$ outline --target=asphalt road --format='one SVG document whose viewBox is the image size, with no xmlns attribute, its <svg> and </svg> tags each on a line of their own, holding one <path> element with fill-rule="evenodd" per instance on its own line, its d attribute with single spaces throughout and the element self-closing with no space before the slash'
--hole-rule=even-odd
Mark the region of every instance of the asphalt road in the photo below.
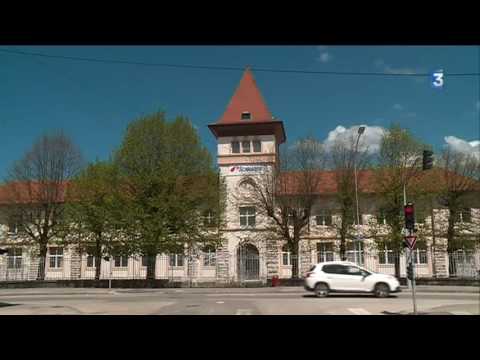
<svg viewBox="0 0 480 360">
<path fill-rule="evenodd" d="M 66 289 L 0 289 L 0 315 L 66 314 L 77 315 L 90 315 L 101 314 L 124 315 L 128 314 L 135 315 L 391 315 L 412 313 L 412 295 L 407 289 L 386 299 L 378 299 L 370 295 L 339 294 L 320 299 L 298 287 L 265 288 L 165 289 Z M 436 315 L 480 315 L 480 289 L 444 289 L 426 288 L 417 292 L 417 306 L 419 313 Z"/>
</svg>

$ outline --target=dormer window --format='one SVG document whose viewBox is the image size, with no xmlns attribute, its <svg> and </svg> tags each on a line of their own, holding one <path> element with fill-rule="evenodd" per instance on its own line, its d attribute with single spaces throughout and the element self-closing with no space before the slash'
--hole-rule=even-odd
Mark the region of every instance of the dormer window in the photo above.
<svg viewBox="0 0 480 360">
<path fill-rule="evenodd" d="M 242 112 L 241 117 L 242 120 L 251 120 L 251 113 L 249 112 Z"/>
</svg>

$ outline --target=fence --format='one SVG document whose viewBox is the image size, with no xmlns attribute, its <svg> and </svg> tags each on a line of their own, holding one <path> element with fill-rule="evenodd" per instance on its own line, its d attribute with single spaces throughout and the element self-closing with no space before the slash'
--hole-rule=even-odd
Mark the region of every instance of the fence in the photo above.
<svg viewBox="0 0 480 360">
<path fill-rule="evenodd" d="M 313 265 L 323 261 L 340 260 L 338 253 L 329 253 L 315 252 L 293 256 L 288 253 L 279 253 L 277 258 L 267 257 L 263 254 L 238 252 L 234 254 L 207 253 L 194 256 L 176 255 L 158 255 L 155 261 L 155 279 L 162 279 L 174 282 L 193 283 L 243 283 L 251 281 L 265 282 L 274 274 L 282 278 L 290 278 L 292 274 L 292 266 L 296 263 L 299 269 L 299 274 L 303 275 Z M 97 259 L 91 256 L 76 256 L 66 252 L 48 256 L 44 261 L 37 257 L 9 255 L 0 255 L 0 281 L 35 281 L 44 272 L 44 280 L 92 280 L 96 278 L 96 270 L 99 265 L 99 279 L 129 280 L 146 279 L 147 273 L 146 258 L 117 256 L 109 260 Z M 480 266 L 480 252 L 461 252 L 439 254 L 429 250 L 415 250 L 412 256 L 416 266 L 416 278 L 423 278 L 435 276 L 447 276 L 459 278 L 475 278 L 479 276 Z M 391 251 L 372 253 L 361 251 L 351 251 L 346 254 L 347 259 L 372 271 L 395 275 L 395 262 L 399 260 L 401 277 L 405 277 L 407 260 L 404 254 L 395 256 Z"/>
</svg>

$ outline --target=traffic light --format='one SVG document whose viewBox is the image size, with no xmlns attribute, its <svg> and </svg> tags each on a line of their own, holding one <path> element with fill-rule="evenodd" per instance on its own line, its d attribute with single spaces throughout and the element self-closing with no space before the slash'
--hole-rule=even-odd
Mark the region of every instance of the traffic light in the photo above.
<svg viewBox="0 0 480 360">
<path fill-rule="evenodd" d="M 414 231 L 415 227 L 415 222 L 414 207 L 413 203 L 408 203 L 408 204 L 404 206 L 405 224 L 405 228 L 411 231 Z"/>
<path fill-rule="evenodd" d="M 412 264 L 408 264 L 407 267 L 407 277 L 409 280 L 413 280 L 413 268 Z"/>
<path fill-rule="evenodd" d="M 0 255 L 2 255 L 8 253 L 8 249 L 0 249 Z"/>
<path fill-rule="evenodd" d="M 425 170 L 431 169 L 433 166 L 433 152 L 429 150 L 424 150 L 423 153 L 423 165 L 422 169 Z"/>
</svg>

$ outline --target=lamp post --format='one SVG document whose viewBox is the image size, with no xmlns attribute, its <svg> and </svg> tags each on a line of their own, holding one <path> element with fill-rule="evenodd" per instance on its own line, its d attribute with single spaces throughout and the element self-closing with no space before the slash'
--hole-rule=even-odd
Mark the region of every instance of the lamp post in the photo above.
<svg viewBox="0 0 480 360">
<path fill-rule="evenodd" d="M 357 173 L 356 160 L 358 149 L 359 140 L 361 136 L 364 132 L 365 130 L 365 126 L 360 126 L 358 129 L 358 134 L 355 147 L 354 160 L 354 169 L 355 189 L 356 209 L 357 230 L 357 242 L 359 239 L 359 229 L 358 227 L 360 224 L 359 208 L 358 195 Z"/>
</svg>

